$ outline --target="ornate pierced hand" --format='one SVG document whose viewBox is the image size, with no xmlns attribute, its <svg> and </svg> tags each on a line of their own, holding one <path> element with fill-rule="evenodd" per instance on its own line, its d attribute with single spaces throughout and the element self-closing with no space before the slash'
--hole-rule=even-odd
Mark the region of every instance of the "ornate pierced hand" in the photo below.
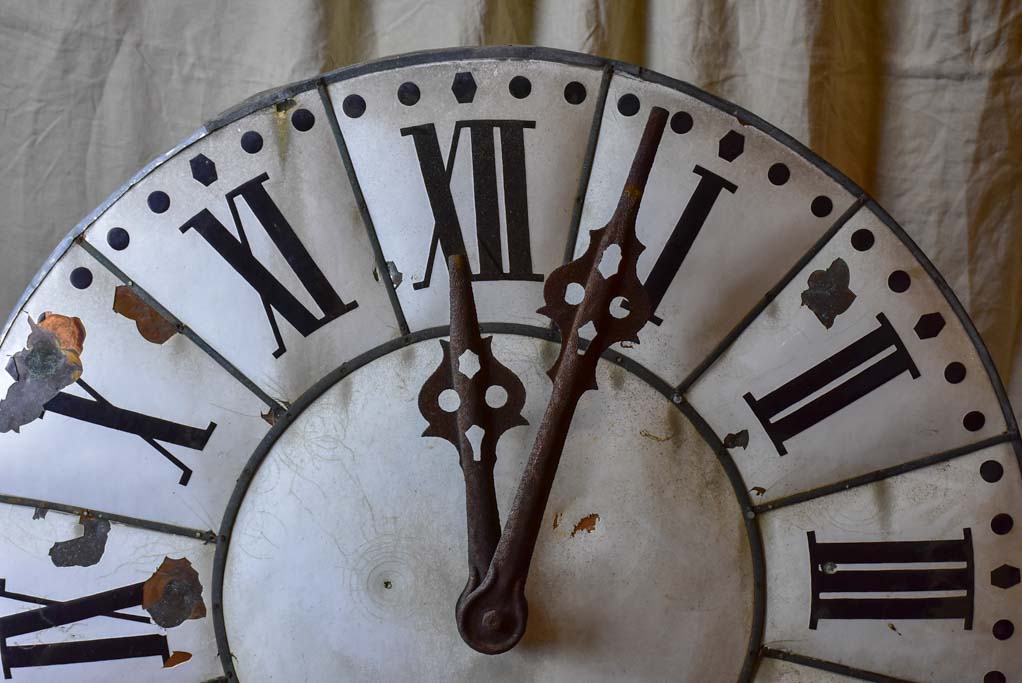
<svg viewBox="0 0 1022 683">
<path fill-rule="evenodd" d="M 590 232 L 590 244 L 584 255 L 552 272 L 544 287 L 545 306 L 539 310 L 552 319 L 559 329 L 563 340 L 559 357 L 549 372 L 554 387 L 502 535 L 481 584 L 459 600 L 457 614 L 459 630 L 467 644 L 482 653 L 497 654 L 511 649 L 524 636 L 527 620 L 527 604 L 524 589 L 535 545 L 557 469 L 578 400 L 586 390 L 597 389 L 596 368 L 600 355 L 614 343 L 625 341 L 638 342 L 638 333 L 649 319 L 651 312 L 648 296 L 636 274 L 637 258 L 644 248 L 635 235 L 635 222 L 644 190 L 667 119 L 667 110 L 653 107 L 615 212 L 607 226 Z M 600 269 L 604 259 L 613 246 L 621 251 L 616 271 L 606 277 Z M 596 335 L 586 346 L 578 331 L 591 322 L 595 325 Z M 566 299 L 571 284 L 584 290 L 581 300 L 572 304 Z"/>
<path fill-rule="evenodd" d="M 469 578 L 458 604 L 476 587 L 487 570 L 501 534 L 493 480 L 497 443 L 504 432 L 516 426 L 528 424 L 521 414 L 526 392 L 519 378 L 493 356 L 491 345 L 492 337 L 481 338 L 467 260 L 464 255 L 453 255 L 447 260 L 450 276 L 451 320 L 450 342 L 441 341 L 443 356 L 440 364 L 424 384 L 419 395 L 419 409 L 430 424 L 422 435 L 445 438 L 458 449 L 466 487 L 466 509 L 469 565 Z M 487 403 L 487 392 L 496 385 L 505 391 L 504 401 L 495 407 Z M 478 454 L 474 451 L 468 435 L 474 426 L 484 430 Z M 452 390 L 459 400 L 456 408 L 445 410 L 441 403 L 441 395 Z M 467 367 L 473 354 L 478 363 L 478 369 Z"/>
</svg>

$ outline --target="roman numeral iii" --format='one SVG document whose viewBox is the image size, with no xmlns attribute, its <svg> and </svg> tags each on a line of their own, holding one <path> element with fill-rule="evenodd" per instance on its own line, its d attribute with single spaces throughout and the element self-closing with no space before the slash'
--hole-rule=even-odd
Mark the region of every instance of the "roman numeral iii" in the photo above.
<svg viewBox="0 0 1022 683">
<path fill-rule="evenodd" d="M 811 584 L 810 629 L 817 629 L 818 620 L 962 619 L 966 630 L 972 629 L 974 581 L 973 549 L 970 529 L 964 529 L 961 540 L 873 542 L 818 542 L 814 531 L 808 532 Z M 916 597 L 911 594 L 920 592 L 944 592 L 952 595 Z M 870 565 L 909 565 L 906 569 L 875 568 Z M 897 594 L 892 597 L 859 597 L 855 594 L 884 594 Z M 913 569 L 913 564 L 926 565 Z"/>
</svg>

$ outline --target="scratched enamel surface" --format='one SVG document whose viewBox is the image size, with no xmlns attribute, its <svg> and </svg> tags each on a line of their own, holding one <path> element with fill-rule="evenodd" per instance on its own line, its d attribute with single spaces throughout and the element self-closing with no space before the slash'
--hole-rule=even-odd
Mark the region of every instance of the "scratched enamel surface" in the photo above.
<svg viewBox="0 0 1022 683">
<path fill-rule="evenodd" d="M 0 434 L 0 459 L 3 471 L 0 493 L 44 500 L 205 530 L 218 528 L 235 481 L 250 454 L 270 426 L 259 417 L 268 408 L 185 336 L 177 334 L 161 345 L 143 339 L 134 321 L 113 311 L 116 288 L 122 283 L 77 245 L 60 261 L 32 295 L 0 349 L 5 360 L 23 349 L 30 331 L 27 315 L 36 320 L 46 312 L 81 318 L 86 334 L 81 360 L 83 368 L 81 381 L 62 391 L 81 400 L 70 413 L 48 410 L 19 430 Z M 8 372 L 0 373 L 0 396 L 7 396 L 15 380 Z M 80 290 L 71 283 L 72 277 L 83 277 L 81 268 L 92 276 L 88 287 Z M 170 422 L 156 425 L 141 421 L 147 418 Z M 180 467 L 162 454 L 161 449 L 180 462 Z"/>
<path fill-rule="evenodd" d="M 852 683 L 857 680 L 861 680 L 821 670 L 775 659 L 765 658 L 761 662 L 758 668 L 755 680 L 758 683 Z"/>
<path fill-rule="evenodd" d="M 319 95 L 314 89 L 236 121 L 189 146 L 144 179 L 99 218 L 86 233 L 88 241 L 274 399 L 291 402 L 324 375 L 351 358 L 400 334 L 383 284 L 378 280 L 373 253 Z M 131 243 L 120 249 L 111 244 L 111 229 L 127 230 Z M 161 196 L 152 193 L 163 193 L 170 205 L 159 214 Z M 275 338 L 274 325 L 281 336 L 282 346 Z"/>
<path fill-rule="evenodd" d="M 943 296 L 904 245 L 872 212 L 862 209 L 827 244 L 688 391 L 687 398 L 721 437 L 747 431 L 748 445 L 729 449 L 748 486 L 761 492 L 754 502 L 767 502 L 978 441 L 1005 432 L 1005 422 L 993 388 L 970 338 Z M 821 372 L 836 374 L 821 386 L 793 386 L 784 397 L 773 393 L 821 363 Z M 806 293 L 815 288 L 846 307 L 834 317 L 829 328 L 813 310 L 827 312 Z M 785 419 L 802 409 L 816 411 L 816 423 L 784 439 Z M 861 397 L 826 417 L 828 407 L 840 404 L 839 392 L 856 392 L 855 385 L 868 389 Z M 959 383 L 950 383 L 945 374 L 950 363 L 961 363 L 966 375 Z M 907 291 L 892 291 L 891 276 L 899 270 L 909 278 Z M 978 430 L 966 425 L 966 416 L 974 412 L 983 416 Z M 835 354 L 850 347 L 856 349 L 850 363 Z M 754 413 L 749 400 L 760 403 L 761 419 Z M 844 263 L 847 269 L 847 283 L 837 273 Z M 896 350 L 899 339 L 912 362 Z M 855 298 L 841 298 L 840 290 L 849 290 Z M 882 363 L 891 363 L 893 368 L 888 376 Z M 771 440 L 768 424 L 778 442 Z"/>
<path fill-rule="evenodd" d="M 637 270 L 655 302 L 660 325 L 650 323 L 639 333 L 640 344 L 619 350 L 647 366 L 673 385 L 682 381 L 854 200 L 847 192 L 820 169 L 753 126 L 744 125 L 739 119 L 679 91 L 624 75 L 615 75 L 610 85 L 575 253 L 579 256 L 589 244 L 588 231 L 605 225 L 615 210 L 632 158 L 652 106 L 665 108 L 672 117 L 659 146 L 636 222 L 637 236 L 646 248 L 639 258 Z M 686 255 L 672 239 L 672 234 L 695 230 L 695 239 Z M 814 214 L 812 206 L 817 197 L 824 197 L 830 208 L 824 216 Z"/>
<path fill-rule="evenodd" d="M 444 440 L 419 436 L 426 425 L 417 408 L 418 388 L 440 361 L 440 344 L 433 339 L 388 355 L 341 381 L 308 409 L 273 448 L 249 490 L 234 529 L 225 580 L 225 618 L 240 679 L 268 681 L 313 680 L 321 671 L 335 671 L 346 680 L 583 681 L 661 680 L 682 670 L 690 680 L 735 681 L 744 659 L 751 625 L 752 588 L 751 557 L 741 513 L 722 467 L 689 423 L 667 399 L 621 369 L 601 364 L 597 377 L 603 389 L 582 399 L 546 512 L 527 589 L 531 619 L 523 642 L 500 657 L 475 653 L 461 642 L 452 614 L 466 577 L 464 485 L 455 449 Z M 506 432 L 498 447 L 496 482 L 499 506 L 506 513 L 551 387 L 543 370 L 557 352 L 554 345 L 522 337 L 496 337 L 494 354 L 521 377 L 528 393 L 523 413 L 531 425 Z M 404 376 L 381 397 L 377 387 L 382 377 Z"/>
<path fill-rule="evenodd" d="M 767 582 L 767 617 L 764 641 L 765 646 L 912 681 L 948 682 L 981 681 L 986 671 L 1022 672 L 1022 651 L 1010 640 L 1001 641 L 994 636 L 995 624 L 1002 619 L 1016 619 L 1022 608 L 1022 591 L 1017 578 L 1022 539 L 1017 529 L 1001 535 L 994 530 L 996 516 L 1008 514 L 1016 521 L 1022 518 L 1022 475 L 1010 445 L 1000 445 L 876 483 L 760 515 L 766 550 Z M 890 558 L 889 563 L 865 564 L 868 554 L 856 558 L 854 549 L 823 571 L 838 579 L 853 569 L 873 578 L 866 586 L 822 586 L 820 598 L 859 601 L 894 598 L 896 602 L 924 598 L 946 599 L 964 595 L 967 617 L 843 619 L 820 617 L 811 629 L 810 532 L 818 544 L 878 542 L 951 541 L 962 553 Z M 950 576 L 939 586 L 913 590 L 890 583 L 893 569 L 902 570 L 908 581 L 936 580 L 938 571 L 961 570 L 961 576 Z M 1003 476 L 991 483 L 983 477 L 992 462 L 997 464 Z"/>
<path fill-rule="evenodd" d="M 435 222 L 456 235 L 458 226 L 477 281 L 476 297 L 480 320 L 545 325 L 549 321 L 535 312 L 542 304 L 543 278 L 562 263 L 569 238 L 572 215 L 603 71 L 534 61 L 480 60 L 409 67 L 341 81 L 328 87 L 352 161 L 387 259 L 393 262 L 402 279 L 397 291 L 412 331 L 448 323 L 449 285 L 442 244 L 430 251 Z M 433 165 L 436 189 L 428 189 L 420 162 L 431 159 L 430 150 L 440 155 Z M 403 104 L 397 96 L 403 83 L 414 85 L 419 95 L 414 104 Z M 573 83 L 581 85 L 581 102 L 569 101 L 565 90 Z M 365 112 L 354 117 L 350 97 L 364 101 Z M 443 210 L 445 199 L 455 215 Z"/>
<path fill-rule="evenodd" d="M 177 560 L 185 558 L 198 573 L 202 589 L 202 600 L 209 613 L 211 604 L 210 591 L 214 546 L 199 541 L 111 523 L 104 547 L 93 565 L 56 567 L 50 556 L 52 546 L 82 536 L 83 530 L 77 517 L 52 511 L 39 518 L 32 508 L 0 504 L 0 540 L 5 550 L 0 556 L 0 628 L 9 628 L 4 617 L 40 608 L 39 602 L 54 601 L 63 602 L 110 591 L 149 580 L 167 557 Z M 59 665 L 11 667 L 11 679 L 27 683 L 49 683 L 68 680 L 84 683 L 109 683 L 113 681 L 162 681 L 188 683 L 207 680 L 221 674 L 211 617 L 187 620 L 171 629 L 158 626 L 140 605 L 119 608 L 115 615 L 93 615 L 86 609 L 86 618 L 60 626 L 6 638 L 6 664 L 10 665 L 16 647 L 46 643 L 82 643 L 89 640 L 120 639 L 148 636 L 152 639 L 164 638 L 168 653 L 189 653 L 191 658 L 176 666 L 166 669 L 160 655 Z M 130 641 L 117 641 L 117 645 L 127 648 Z"/>
</svg>

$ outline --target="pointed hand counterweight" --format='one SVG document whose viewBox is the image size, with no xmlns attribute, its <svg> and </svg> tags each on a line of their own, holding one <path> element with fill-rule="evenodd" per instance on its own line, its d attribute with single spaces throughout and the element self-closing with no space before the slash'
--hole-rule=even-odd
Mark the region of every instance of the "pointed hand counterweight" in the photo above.
<svg viewBox="0 0 1022 683">
<path fill-rule="evenodd" d="M 590 232 L 590 243 L 584 255 L 552 272 L 543 288 L 546 305 L 539 310 L 553 320 L 562 335 L 561 353 L 549 372 L 554 386 L 507 521 L 481 585 L 459 600 L 457 615 L 459 630 L 465 642 L 481 653 L 496 654 L 509 650 L 522 638 L 528 617 L 524 588 L 540 526 L 578 400 L 586 390 L 597 389 L 596 368 L 601 354 L 617 341 L 638 342 L 638 333 L 651 316 L 650 300 L 636 273 L 637 259 L 644 247 L 636 237 L 635 223 L 643 193 L 667 119 L 667 111 L 656 106 L 651 111 L 614 214 L 607 226 Z M 607 251 L 615 245 L 621 252 L 616 272 L 605 277 L 600 267 Z M 593 322 L 597 333 L 585 349 L 578 330 Z M 572 284 L 585 290 L 580 302 L 571 304 L 566 298 Z"/>
<path fill-rule="evenodd" d="M 448 260 L 450 279 L 451 317 L 450 342 L 441 341 L 443 357 L 438 367 L 422 386 L 418 400 L 420 411 L 429 424 L 423 435 L 444 438 L 457 447 L 465 482 L 469 570 L 468 581 L 459 601 L 476 588 L 489 565 L 501 533 L 493 479 L 497 443 L 504 432 L 516 426 L 528 424 L 521 413 L 526 394 L 523 384 L 512 371 L 495 359 L 491 347 L 492 337 L 481 338 L 471 283 L 471 275 L 466 256 L 453 254 Z M 486 391 L 495 386 L 501 387 L 507 395 L 498 408 L 487 404 Z M 440 402 L 441 394 L 449 390 L 456 392 L 458 406 L 446 411 Z M 475 452 L 467 434 L 475 426 L 484 430 L 479 453 Z M 467 367 L 472 353 L 477 358 L 478 369 Z"/>
</svg>

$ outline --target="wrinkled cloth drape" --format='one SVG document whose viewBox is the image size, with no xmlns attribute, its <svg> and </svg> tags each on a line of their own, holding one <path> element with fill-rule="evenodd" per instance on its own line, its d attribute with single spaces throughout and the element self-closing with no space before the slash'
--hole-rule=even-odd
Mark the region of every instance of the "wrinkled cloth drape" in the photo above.
<svg viewBox="0 0 1022 683">
<path fill-rule="evenodd" d="M 0 9 L 0 320 L 12 308 L 25 285 L 62 236 L 135 171 L 220 111 L 258 91 L 366 59 L 415 50 L 458 45 L 530 43 L 592 53 L 643 65 L 689 82 L 748 108 L 808 145 L 878 199 L 930 256 L 967 307 L 987 344 L 1017 406 L 1022 405 L 1022 83 L 1022 1 L 966 0 L 533 0 L 517 2 L 490 0 L 103 0 L 3 0 Z"/>
</svg>

